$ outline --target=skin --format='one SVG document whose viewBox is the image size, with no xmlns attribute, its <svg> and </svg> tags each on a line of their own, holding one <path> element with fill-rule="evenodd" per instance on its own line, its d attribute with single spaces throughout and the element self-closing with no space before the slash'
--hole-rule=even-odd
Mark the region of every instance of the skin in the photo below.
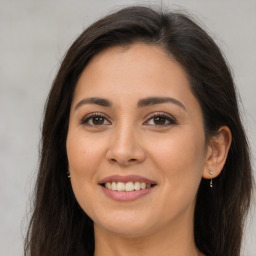
<svg viewBox="0 0 256 256">
<path fill-rule="evenodd" d="M 156 255 L 196 256 L 200 255 L 194 243 L 193 228 L 193 218 L 196 195 L 202 177 L 210 179 L 216 177 L 220 172 L 225 162 L 231 139 L 231 135 L 228 127 L 220 127 L 219 136 L 207 141 L 204 133 L 202 112 L 199 103 L 192 93 L 187 76 L 181 65 L 159 47 L 142 44 L 135 44 L 126 48 L 118 47 L 113 47 L 102 52 L 93 58 L 82 73 L 77 83 L 71 107 L 68 135 L 66 144 L 72 188 L 79 204 L 94 222 L 95 236 L 95 256 Z M 157 185 L 149 194 L 133 201 L 125 202 L 116 201 L 106 196 L 98 182 L 104 178 L 114 174 L 125 175 L 135 174 L 156 181 Z M 169 102 L 141 107 L 137 106 L 138 100 L 153 96 L 174 98 L 185 107 Z M 101 106 L 94 104 L 83 104 L 77 105 L 82 99 L 96 97 L 107 99 L 113 103 L 111 107 Z M 88 115 L 96 112 L 104 115 L 98 123 L 92 118 L 83 123 Z M 176 122 L 163 118 L 160 123 L 151 114 L 158 116 L 164 113 Z M 210 176 L 210 170 L 215 174 Z"/>
</svg>

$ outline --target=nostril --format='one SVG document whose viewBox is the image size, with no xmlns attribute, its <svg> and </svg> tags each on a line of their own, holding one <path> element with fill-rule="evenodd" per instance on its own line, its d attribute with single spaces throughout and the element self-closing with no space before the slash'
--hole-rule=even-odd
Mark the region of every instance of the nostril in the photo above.
<svg viewBox="0 0 256 256">
<path fill-rule="evenodd" d="M 121 158 L 109 158 L 109 162 L 112 164 L 118 164 L 123 166 L 127 166 L 135 164 L 140 161 L 138 160 L 140 159 L 134 158 L 123 158 L 119 157 Z"/>
<path fill-rule="evenodd" d="M 136 162 L 138 160 L 134 159 L 130 159 L 126 162 Z M 115 159 L 113 158 L 109 159 L 113 162 L 119 162 Z"/>
</svg>

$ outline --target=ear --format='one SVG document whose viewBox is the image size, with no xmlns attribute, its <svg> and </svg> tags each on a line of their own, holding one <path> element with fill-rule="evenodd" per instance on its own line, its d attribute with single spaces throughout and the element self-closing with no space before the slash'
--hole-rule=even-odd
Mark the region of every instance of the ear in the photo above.
<svg viewBox="0 0 256 256">
<path fill-rule="evenodd" d="M 218 133 L 210 138 L 208 143 L 207 150 L 206 159 L 203 174 L 203 178 L 207 179 L 211 179 L 217 177 L 221 172 L 223 168 L 226 161 L 227 157 L 230 147 L 232 139 L 232 135 L 230 129 L 226 126 L 222 126 L 218 131 Z"/>
</svg>

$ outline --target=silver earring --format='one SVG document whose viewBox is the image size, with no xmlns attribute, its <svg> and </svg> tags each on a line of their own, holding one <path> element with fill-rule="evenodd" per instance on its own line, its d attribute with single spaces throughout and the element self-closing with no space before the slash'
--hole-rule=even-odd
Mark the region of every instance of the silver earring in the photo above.
<svg viewBox="0 0 256 256">
<path fill-rule="evenodd" d="M 210 186 L 212 189 L 213 185 L 212 179 L 211 177 Z M 213 175 L 214 174 L 211 170 L 210 173 L 210 175 Z"/>
<path fill-rule="evenodd" d="M 70 180 L 70 173 L 71 172 L 67 171 L 67 176 Z"/>
</svg>

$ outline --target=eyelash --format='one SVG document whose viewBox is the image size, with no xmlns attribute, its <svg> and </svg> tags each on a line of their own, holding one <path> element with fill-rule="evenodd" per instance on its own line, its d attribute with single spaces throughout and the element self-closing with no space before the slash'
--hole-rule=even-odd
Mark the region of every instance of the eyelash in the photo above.
<svg viewBox="0 0 256 256">
<path fill-rule="evenodd" d="M 157 125 L 149 125 L 152 126 L 156 126 L 160 128 L 162 127 L 166 127 L 168 126 L 177 124 L 176 119 L 167 114 L 162 112 L 157 112 L 159 113 L 154 113 L 149 116 L 146 122 L 149 122 L 147 121 L 157 117 L 165 118 L 165 122 L 166 120 L 170 123 L 169 124 Z M 104 114 L 95 112 L 97 113 L 92 113 L 86 116 L 81 120 L 80 124 L 83 125 L 92 126 L 96 127 L 97 126 L 101 126 L 105 124 L 96 125 L 92 124 L 89 124 L 89 121 L 93 119 L 95 117 L 101 117 L 106 119 L 107 121 L 108 117 Z M 109 125 L 108 123 L 107 125 Z"/>
<path fill-rule="evenodd" d="M 153 126 L 164 127 L 177 124 L 177 121 L 171 116 L 165 113 L 161 112 L 158 112 L 150 114 L 147 120 L 147 121 L 157 117 L 165 118 L 165 121 L 166 119 L 169 123 L 170 124 L 158 125 L 151 125 Z"/>
<path fill-rule="evenodd" d="M 102 113 L 93 113 L 89 114 L 82 119 L 80 123 L 81 125 L 96 126 L 98 125 L 92 125 L 88 124 L 88 121 L 95 117 L 101 117 L 107 119 L 107 116 Z"/>
</svg>

